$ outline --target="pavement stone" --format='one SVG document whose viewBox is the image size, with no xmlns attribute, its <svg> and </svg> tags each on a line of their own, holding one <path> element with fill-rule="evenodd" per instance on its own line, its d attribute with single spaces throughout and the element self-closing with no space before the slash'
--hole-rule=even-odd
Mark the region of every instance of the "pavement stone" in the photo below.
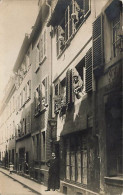
<svg viewBox="0 0 123 195">
<path fill-rule="evenodd" d="M 6 175 L 13 179 L 21 184 L 25 186 L 37 194 L 44 195 L 62 195 L 64 194 L 58 191 L 60 190 L 52 191 L 53 190 L 49 191 L 44 191 L 48 188 L 47 187 L 43 185 L 29 179 L 19 175 L 15 173 L 10 174 L 9 171 L 3 168 L 0 168 L 0 172 L 1 172 Z"/>
</svg>

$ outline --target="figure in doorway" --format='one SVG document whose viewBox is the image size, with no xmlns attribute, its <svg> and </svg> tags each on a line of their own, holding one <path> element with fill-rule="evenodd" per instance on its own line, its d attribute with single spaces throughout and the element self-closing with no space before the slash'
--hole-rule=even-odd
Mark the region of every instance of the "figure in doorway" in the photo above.
<svg viewBox="0 0 123 195">
<path fill-rule="evenodd" d="M 59 188 L 58 184 L 59 178 L 59 166 L 58 157 L 57 159 L 55 153 L 52 153 L 52 157 L 46 164 L 49 168 L 49 172 L 48 185 L 48 189 L 45 191 L 50 191 L 50 189 L 53 189 L 54 191 Z"/>
</svg>

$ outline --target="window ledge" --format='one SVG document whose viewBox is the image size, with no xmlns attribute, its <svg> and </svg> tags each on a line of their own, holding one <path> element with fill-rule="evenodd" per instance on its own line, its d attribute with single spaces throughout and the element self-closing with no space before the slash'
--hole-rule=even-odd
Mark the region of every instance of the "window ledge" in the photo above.
<svg viewBox="0 0 123 195">
<path fill-rule="evenodd" d="M 46 108 L 42 109 L 36 113 L 35 114 L 34 116 L 37 117 L 46 111 Z"/>
<path fill-rule="evenodd" d="M 39 64 L 38 66 L 35 70 L 34 72 L 37 73 L 39 71 L 40 67 Z"/>
<path fill-rule="evenodd" d="M 112 185 L 115 186 L 113 185 L 117 186 L 121 186 L 122 188 L 123 184 L 123 176 L 116 176 L 114 177 L 104 177 L 105 181 L 106 184 L 108 185 Z"/>
<path fill-rule="evenodd" d="M 47 58 L 46 55 L 45 55 L 42 60 L 39 64 L 40 66 L 43 62 L 44 64 L 44 62 L 46 59 Z"/>
</svg>

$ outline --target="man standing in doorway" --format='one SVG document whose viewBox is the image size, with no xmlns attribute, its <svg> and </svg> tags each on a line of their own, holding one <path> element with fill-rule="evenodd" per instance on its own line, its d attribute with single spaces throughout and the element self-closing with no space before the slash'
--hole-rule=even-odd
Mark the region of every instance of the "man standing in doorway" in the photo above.
<svg viewBox="0 0 123 195">
<path fill-rule="evenodd" d="M 53 189 L 55 191 L 57 187 L 58 189 L 59 174 L 59 163 L 57 158 L 56 157 L 55 153 L 52 153 L 52 157 L 46 164 L 49 168 L 49 172 L 48 185 L 48 189 L 45 191 L 50 191 L 50 189 Z"/>
</svg>

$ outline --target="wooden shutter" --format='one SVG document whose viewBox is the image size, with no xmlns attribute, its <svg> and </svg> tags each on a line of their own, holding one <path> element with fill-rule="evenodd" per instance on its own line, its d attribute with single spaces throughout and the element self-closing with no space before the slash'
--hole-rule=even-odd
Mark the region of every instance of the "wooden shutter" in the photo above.
<svg viewBox="0 0 123 195">
<path fill-rule="evenodd" d="M 41 105 L 41 91 L 40 86 L 39 84 L 38 91 L 38 111 L 40 111 Z"/>
<path fill-rule="evenodd" d="M 68 70 L 66 74 L 66 104 L 69 104 L 70 102 L 70 70 Z"/>
<path fill-rule="evenodd" d="M 74 98 L 73 87 L 73 70 L 71 69 L 72 70 L 68 70 L 66 74 L 66 104 L 69 104 L 74 102 Z"/>
<path fill-rule="evenodd" d="M 86 70 L 85 79 L 85 91 L 88 92 L 92 90 L 92 48 L 90 48 L 86 54 L 85 59 L 85 69 L 86 67 L 85 72 Z"/>
<path fill-rule="evenodd" d="M 70 71 L 70 102 L 73 103 L 74 101 L 75 96 L 74 92 L 73 81 L 73 75 L 74 73 L 72 68 Z"/>
<path fill-rule="evenodd" d="M 68 6 L 65 12 L 65 41 L 67 41 L 69 37 L 68 36 L 69 31 L 68 33 L 69 30 L 69 6 Z"/>
<path fill-rule="evenodd" d="M 47 105 L 48 101 L 48 77 L 46 77 L 45 80 L 45 102 Z"/>
<path fill-rule="evenodd" d="M 102 68 L 104 61 L 104 56 L 103 52 L 104 54 L 103 49 L 104 51 L 103 44 L 103 16 L 101 15 L 94 21 L 93 26 L 93 66 L 95 74 L 98 74 Z"/>
<path fill-rule="evenodd" d="M 35 115 L 37 111 L 36 98 L 36 92 L 34 92 L 34 105 Z"/>
<path fill-rule="evenodd" d="M 43 39 L 44 43 L 43 42 L 44 45 L 44 57 L 46 54 L 46 29 L 44 32 L 44 41 Z"/>
<path fill-rule="evenodd" d="M 31 80 L 29 80 L 29 98 L 31 98 Z"/>
</svg>

